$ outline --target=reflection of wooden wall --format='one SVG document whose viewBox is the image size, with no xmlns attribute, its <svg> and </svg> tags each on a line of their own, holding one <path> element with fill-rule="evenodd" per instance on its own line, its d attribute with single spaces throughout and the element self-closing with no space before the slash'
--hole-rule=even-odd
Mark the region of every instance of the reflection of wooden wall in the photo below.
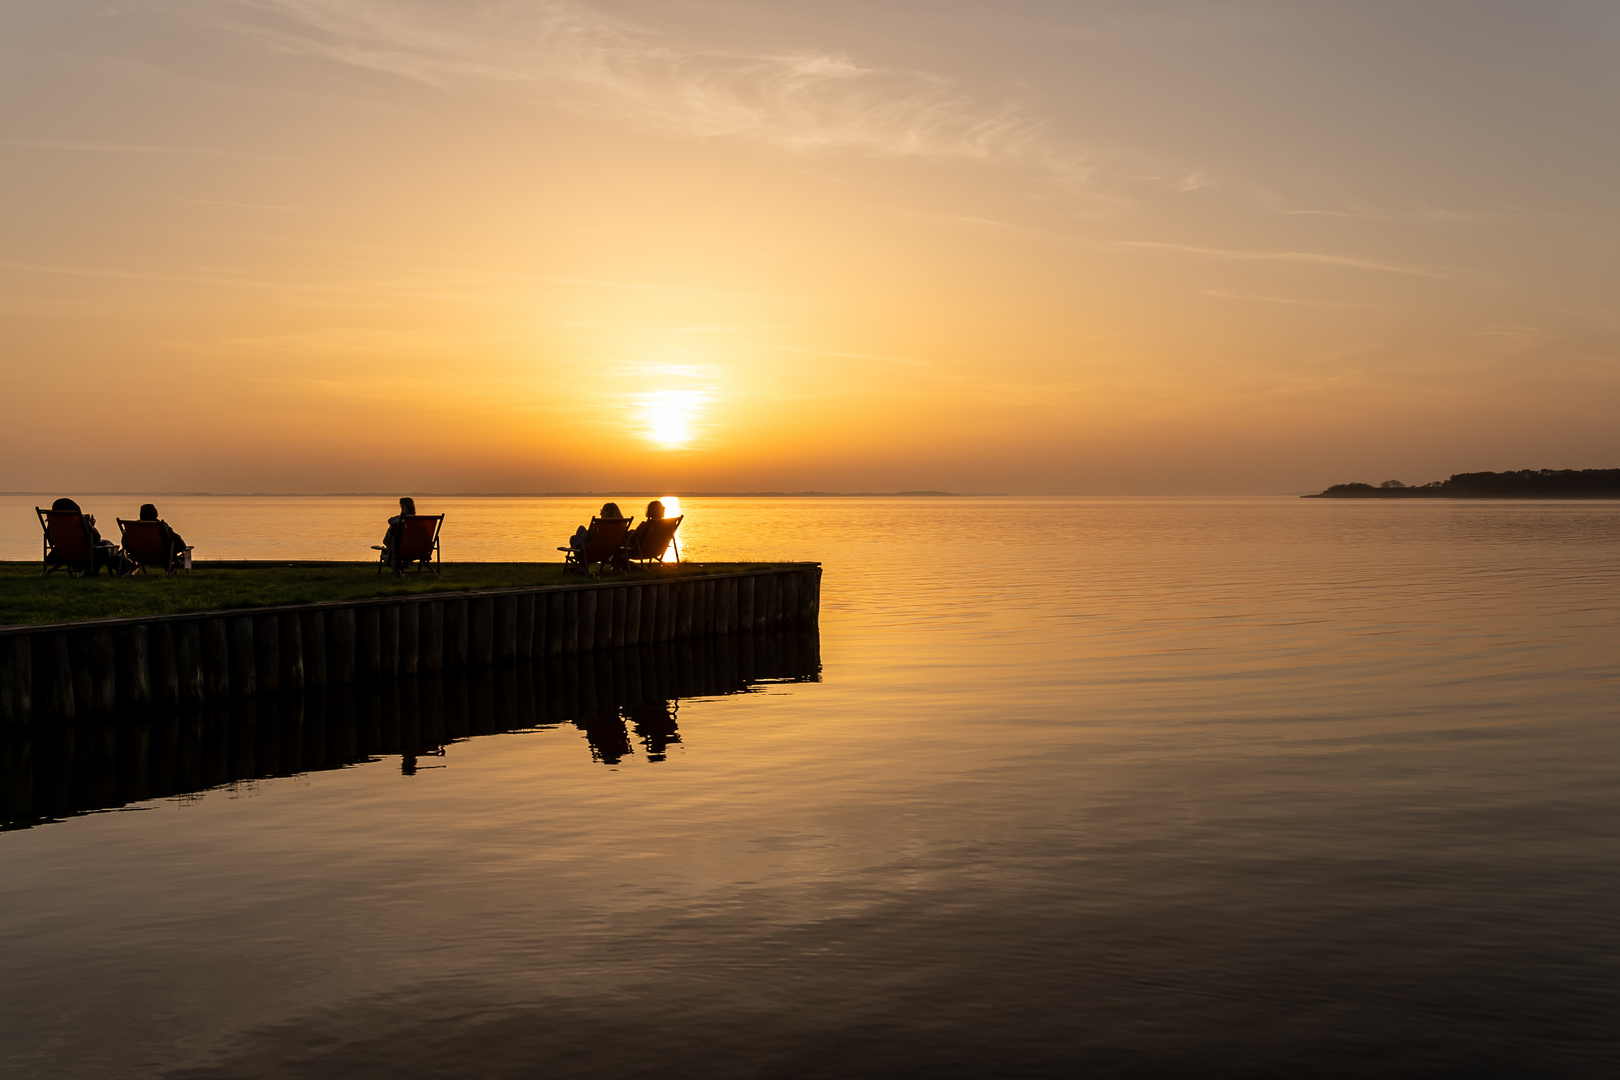
<svg viewBox="0 0 1620 1080">
<path fill-rule="evenodd" d="M 0 826 L 23 826 L 78 813 L 207 789 L 238 781 L 338 768 L 382 754 L 427 755 L 456 740 L 480 734 L 571 724 L 585 731 L 593 753 L 629 746 L 650 718 L 669 718 L 667 738 L 675 742 L 673 714 L 666 706 L 682 698 L 734 694 L 766 682 L 816 681 L 820 670 L 819 633 L 813 624 L 514 661 L 445 672 L 404 673 L 367 683 L 315 686 L 211 702 L 192 700 L 0 732 Z M 649 745 L 642 751 L 656 758 L 663 747 Z"/>
<path fill-rule="evenodd" d="M 745 632 L 818 624 L 821 568 L 813 563 L 707 576 L 410 596 L 231 612 L 0 629 L 0 730 L 52 724 L 158 706 L 216 703 L 315 687 L 374 683 L 399 676 L 464 670 L 500 663 Z"/>
</svg>

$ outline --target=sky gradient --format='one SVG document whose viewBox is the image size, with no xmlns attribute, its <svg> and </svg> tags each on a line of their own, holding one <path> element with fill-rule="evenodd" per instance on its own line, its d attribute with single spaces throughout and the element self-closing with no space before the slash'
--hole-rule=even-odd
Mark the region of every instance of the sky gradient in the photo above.
<svg viewBox="0 0 1620 1080">
<path fill-rule="evenodd" d="M 1620 211 L 1620 8 L 1611 3 L 917 2 L 376 2 L 357 0 L 12 0 L 0 10 L 0 354 L 8 395 L 0 489 L 197 491 L 904 490 L 1106 493 L 1252 493 L 1314 490 L 1344 480 L 1425 482 L 1462 470 L 1620 466 Z"/>
</svg>

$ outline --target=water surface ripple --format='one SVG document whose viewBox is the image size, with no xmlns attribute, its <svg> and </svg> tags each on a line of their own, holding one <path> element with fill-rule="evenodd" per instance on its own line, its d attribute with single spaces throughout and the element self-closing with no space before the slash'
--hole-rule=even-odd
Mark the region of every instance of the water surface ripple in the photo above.
<svg viewBox="0 0 1620 1080">
<path fill-rule="evenodd" d="M 1341 503 L 1270 499 L 690 500 L 687 550 L 694 558 L 810 558 L 825 562 L 818 682 L 791 670 L 675 688 L 679 738 L 654 745 L 630 726 L 612 754 L 579 717 L 544 712 L 578 673 L 525 672 L 542 727 L 501 733 L 502 690 L 451 695 L 464 712 L 406 775 L 403 742 L 332 769 L 305 768 L 0 832 L 0 1073 L 21 1076 L 273 1077 L 421 1076 L 1108 1076 L 1613 1075 L 1620 1069 L 1620 844 L 1620 558 L 1620 505 L 1589 503 Z M 386 499 L 281 499 L 284 547 L 252 549 L 267 501 L 160 499 L 201 555 L 362 558 Z M 592 509 L 588 500 L 445 499 L 447 558 L 538 558 Z M 29 500 L 4 498 L 0 548 L 30 557 Z M 608 676 L 591 675 L 597 716 L 637 705 Z"/>
</svg>

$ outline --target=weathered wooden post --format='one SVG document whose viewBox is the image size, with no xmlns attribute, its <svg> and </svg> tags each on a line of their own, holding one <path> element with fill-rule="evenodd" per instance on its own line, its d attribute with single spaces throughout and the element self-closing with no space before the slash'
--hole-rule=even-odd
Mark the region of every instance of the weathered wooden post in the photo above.
<svg viewBox="0 0 1620 1080">
<path fill-rule="evenodd" d="M 356 610 L 352 606 L 330 610 L 327 614 L 327 676 L 329 685 L 345 686 L 353 684 L 356 678 L 358 643 L 358 622 Z"/>
<path fill-rule="evenodd" d="M 468 611 L 468 665 L 481 667 L 490 665 L 494 659 L 494 598 L 489 596 L 477 596 L 467 601 Z"/>
<path fill-rule="evenodd" d="M 257 687 L 253 619 L 249 616 L 237 616 L 229 619 L 229 685 L 232 698 L 244 698 L 255 694 Z"/>
<path fill-rule="evenodd" d="M 33 675 L 32 640 L 30 635 L 16 634 L 0 638 L 0 731 L 17 731 L 30 726 L 33 712 L 32 691 Z"/>
<path fill-rule="evenodd" d="M 430 673 L 442 672 L 444 665 L 444 606 L 442 601 L 429 601 L 420 605 L 419 638 L 421 652 L 420 671 Z"/>
<path fill-rule="evenodd" d="M 419 672 L 421 657 L 420 636 L 421 604 L 413 602 L 398 604 L 398 637 L 399 673 L 403 676 L 414 676 Z"/>
<path fill-rule="evenodd" d="M 280 665 L 280 689 L 299 693 L 307 685 L 307 671 L 302 618 L 300 612 L 283 612 L 278 616 Z"/>
<path fill-rule="evenodd" d="M 728 634 L 734 631 L 737 623 L 738 582 L 735 577 L 728 577 L 722 581 L 721 590 L 719 623 L 716 628 L 717 633 Z"/>
<path fill-rule="evenodd" d="M 783 611 L 782 618 L 783 625 L 797 625 L 799 612 L 798 595 L 798 588 L 801 575 L 794 573 L 786 573 L 779 575 Z"/>
<path fill-rule="evenodd" d="M 399 604 L 376 605 L 378 624 L 378 650 L 379 660 L 378 673 L 381 678 L 396 678 L 400 672 Z"/>
<path fill-rule="evenodd" d="M 594 641 L 594 648 L 599 651 L 611 648 L 613 628 L 613 593 L 617 590 L 599 586 L 594 590 L 597 594 L 597 614 Z"/>
<path fill-rule="evenodd" d="M 519 633 L 518 626 L 518 596 L 511 594 L 504 594 L 493 598 L 493 659 L 503 663 L 509 663 L 516 659 Z"/>
<path fill-rule="evenodd" d="M 575 597 L 578 626 L 576 646 L 578 652 L 583 653 L 593 651 L 596 643 L 597 599 L 600 590 L 593 588 L 584 588 L 571 595 Z"/>
<path fill-rule="evenodd" d="M 616 648 L 625 646 L 626 641 L 626 625 L 628 606 L 627 595 L 631 590 L 625 586 L 617 586 L 611 589 L 612 601 L 611 635 L 609 645 Z"/>
<path fill-rule="evenodd" d="M 758 586 L 764 601 L 762 605 L 763 617 L 762 629 L 773 629 L 780 624 L 780 576 L 769 573 L 760 577 Z"/>
<path fill-rule="evenodd" d="M 547 655 L 548 641 L 548 618 L 549 596 L 544 593 L 534 593 L 533 597 L 534 605 L 534 631 L 532 657 L 539 658 Z"/>
<path fill-rule="evenodd" d="M 678 590 L 676 596 L 676 634 L 680 640 L 688 640 L 692 635 L 693 628 L 694 608 L 696 600 L 696 582 L 688 580 L 678 583 Z"/>
<path fill-rule="evenodd" d="M 712 578 L 705 578 L 701 582 L 703 600 L 702 607 L 702 620 L 701 633 L 706 636 L 714 635 L 717 619 L 718 595 L 719 582 Z"/>
<path fill-rule="evenodd" d="M 657 631 L 657 604 L 656 585 L 644 582 L 636 588 L 641 607 L 638 645 L 650 645 L 655 642 Z"/>
<path fill-rule="evenodd" d="M 160 622 L 149 626 L 148 642 L 149 680 L 153 705 L 171 711 L 179 700 L 179 682 L 174 623 Z"/>
<path fill-rule="evenodd" d="M 570 590 L 561 594 L 564 602 L 563 615 L 563 653 L 572 654 L 578 653 L 581 639 L 580 630 L 580 617 L 579 594 L 577 590 Z"/>
<path fill-rule="evenodd" d="M 464 598 L 444 601 L 444 670 L 462 671 L 467 665 L 469 637 L 468 630 L 468 603 Z"/>
<path fill-rule="evenodd" d="M 356 608 L 357 629 L 356 650 L 356 680 L 373 684 L 379 679 L 381 672 L 381 630 L 380 613 L 376 605 L 365 605 Z"/>
<path fill-rule="evenodd" d="M 115 710 L 117 701 L 117 651 L 111 629 L 101 628 L 80 631 L 73 635 L 72 666 L 75 698 L 79 717 L 109 715 Z"/>
<path fill-rule="evenodd" d="M 514 658 L 520 661 L 528 661 L 534 654 L 535 595 L 531 593 L 524 593 L 513 597 L 516 608 L 516 639 L 514 647 Z"/>
<path fill-rule="evenodd" d="M 179 701 L 191 705 L 199 705 L 206 699 L 206 683 L 202 658 L 202 623 L 194 619 L 188 619 L 174 624 L 174 635 Z"/>
<path fill-rule="evenodd" d="M 231 694 L 230 674 L 231 670 L 230 627 L 225 618 L 211 618 L 202 621 L 199 627 L 200 648 L 203 671 L 205 700 L 219 702 L 227 700 Z"/>
<path fill-rule="evenodd" d="M 641 642 L 642 602 L 645 588 L 639 585 L 625 586 L 625 612 L 623 622 L 624 636 L 623 645 L 634 647 Z"/>
<path fill-rule="evenodd" d="M 756 595 L 755 578 L 752 574 L 738 579 L 737 629 L 744 633 L 752 633 L 755 628 L 754 611 Z"/>
<path fill-rule="evenodd" d="M 254 620 L 253 630 L 257 672 L 257 689 L 260 694 L 274 694 L 280 689 L 280 630 L 277 615 L 261 615 Z"/>
<path fill-rule="evenodd" d="M 304 664 L 304 685 L 310 688 L 322 688 L 328 684 L 328 654 L 325 628 L 326 624 L 326 612 L 319 610 L 301 612 L 300 617 Z"/>
<path fill-rule="evenodd" d="M 546 613 L 545 627 L 546 635 L 546 656 L 560 656 L 565 652 L 568 629 L 566 597 L 562 591 L 554 591 L 545 595 Z"/>
<path fill-rule="evenodd" d="M 711 633 L 717 635 L 728 632 L 733 622 L 733 612 L 730 607 L 732 579 L 725 578 L 713 580 L 713 605 Z"/>
<path fill-rule="evenodd" d="M 800 576 L 799 601 L 800 610 L 799 615 L 800 625 L 805 626 L 817 625 L 819 617 L 819 597 L 821 574 L 820 568 L 804 571 Z"/>
</svg>

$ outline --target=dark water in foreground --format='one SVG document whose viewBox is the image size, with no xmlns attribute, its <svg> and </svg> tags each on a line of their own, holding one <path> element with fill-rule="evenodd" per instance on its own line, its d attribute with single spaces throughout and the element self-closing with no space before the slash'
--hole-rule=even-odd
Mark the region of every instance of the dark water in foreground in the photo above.
<svg viewBox="0 0 1620 1080">
<path fill-rule="evenodd" d="M 1612 1076 L 1620 1067 L 1620 753 L 1620 505 L 1328 505 L 1282 500 L 1036 500 L 698 504 L 710 558 L 746 557 L 764 548 L 827 562 L 820 641 L 724 643 L 691 654 L 534 669 L 195 720 L 157 718 L 60 747 L 31 747 L 36 806 L 60 819 L 0 834 L 0 1073 L 22 1076 L 456 1076 L 1299 1075 Z M 60 817 L 133 798 L 125 810 Z"/>
</svg>

